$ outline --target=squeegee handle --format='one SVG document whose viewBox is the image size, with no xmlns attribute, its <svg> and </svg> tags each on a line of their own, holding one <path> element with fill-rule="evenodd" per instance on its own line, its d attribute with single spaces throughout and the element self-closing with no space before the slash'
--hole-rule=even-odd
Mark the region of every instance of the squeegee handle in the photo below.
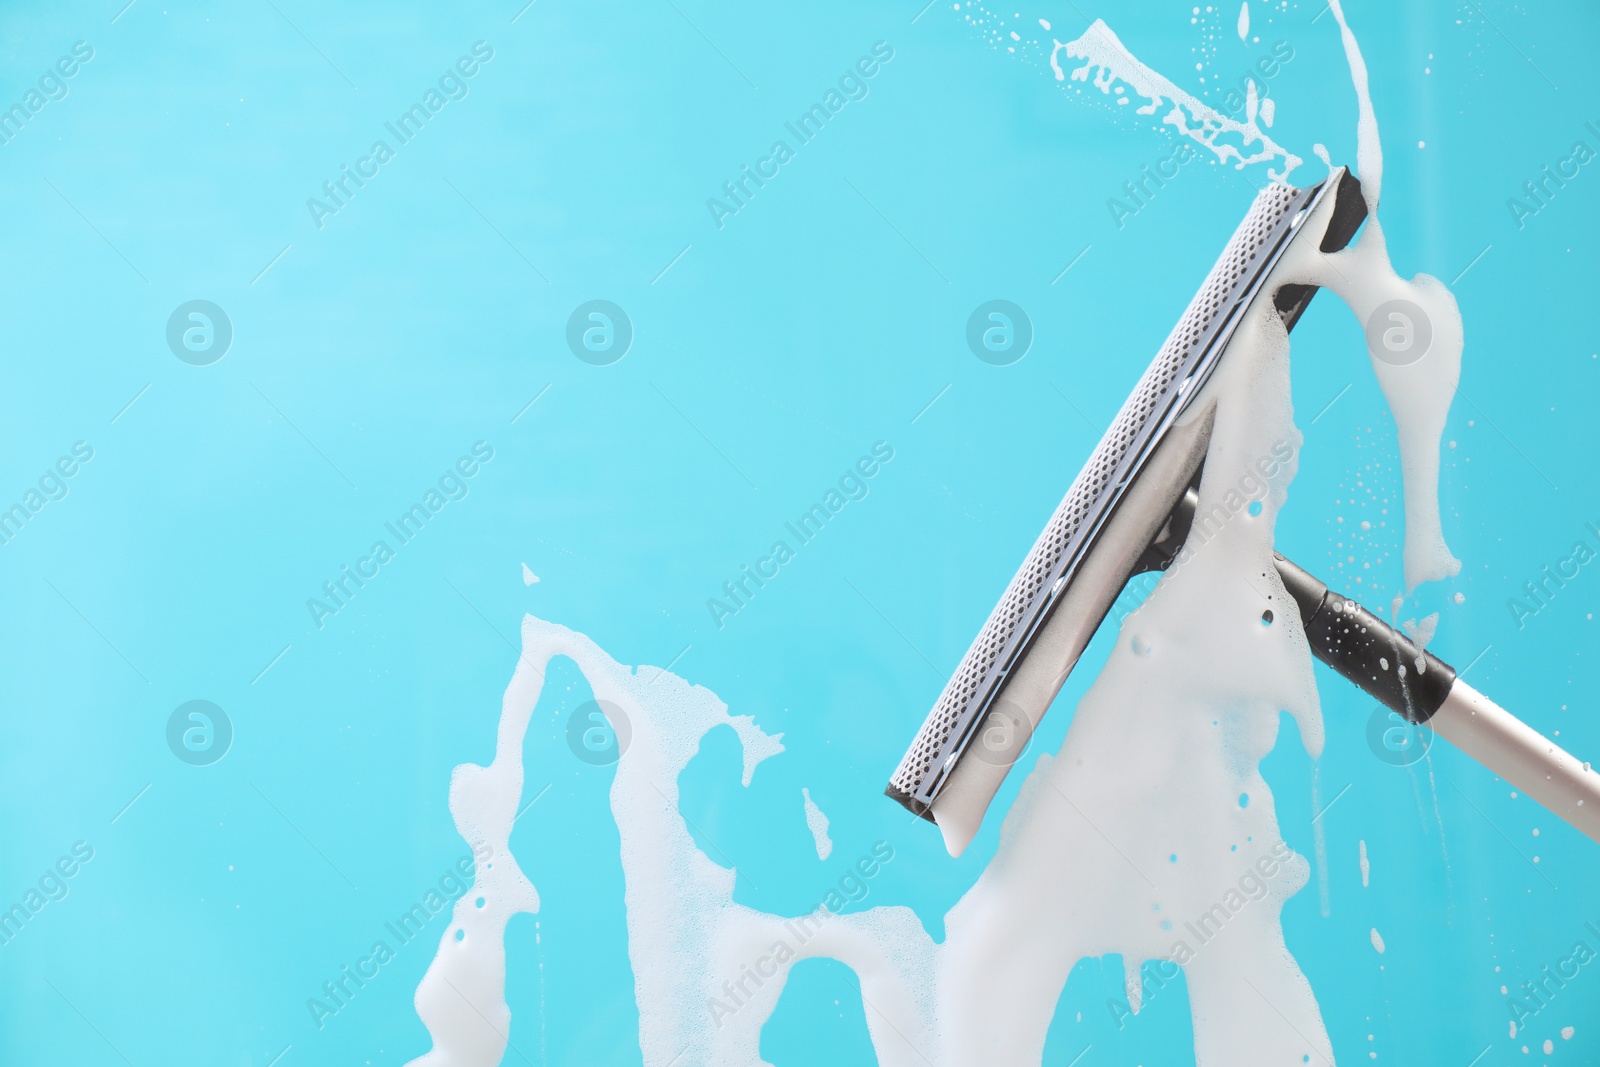
<svg viewBox="0 0 1600 1067">
<path fill-rule="evenodd" d="M 1429 723 L 1440 735 L 1593 840 L 1600 842 L 1600 776 L 1586 765 L 1458 678 L 1448 697 Z"/>
<path fill-rule="evenodd" d="M 1600 775 L 1458 678 L 1454 669 L 1351 600 L 1339 594 L 1281 555 L 1275 555 L 1275 565 L 1288 593 L 1295 599 L 1313 654 L 1409 722 L 1427 725 L 1475 760 L 1527 794 L 1591 839 L 1600 842 Z"/>
<path fill-rule="evenodd" d="M 1281 555 L 1275 554 L 1274 562 L 1287 591 L 1296 602 L 1312 652 L 1339 673 L 1413 723 L 1426 723 L 1445 702 L 1456 676 L 1455 670 L 1351 599 L 1344 597 Z"/>
</svg>

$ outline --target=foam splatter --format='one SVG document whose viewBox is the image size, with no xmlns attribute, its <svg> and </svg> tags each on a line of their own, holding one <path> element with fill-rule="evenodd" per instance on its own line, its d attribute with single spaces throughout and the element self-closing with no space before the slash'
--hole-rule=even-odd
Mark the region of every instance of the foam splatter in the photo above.
<svg viewBox="0 0 1600 1067">
<path fill-rule="evenodd" d="M 627 714 L 634 734 L 617 767 L 609 801 L 619 833 L 643 1062 L 649 1067 L 686 1063 L 760 1064 L 759 1036 L 797 959 L 828 955 L 858 974 L 870 1037 L 880 1062 L 891 1067 L 953 1067 L 978 1062 L 1037 1063 L 1067 973 L 1084 956 L 1123 955 L 1129 1013 L 1141 1007 L 1140 963 L 1170 958 L 1186 972 L 1198 1063 L 1330 1062 L 1333 1054 L 1312 988 L 1283 942 L 1281 905 L 1309 881 L 1309 865 L 1284 844 L 1259 763 L 1277 741 L 1280 708 L 1293 715 L 1310 756 L 1321 753 L 1322 723 L 1306 645 L 1294 610 L 1263 628 L 1262 604 L 1289 601 L 1271 564 L 1274 518 L 1286 499 L 1301 441 L 1290 403 L 1288 334 L 1265 300 L 1241 324 L 1228 358 L 1208 386 L 1218 419 L 1200 491 L 1203 512 L 1283 441 L 1291 450 L 1258 515 L 1228 525 L 1164 578 L 1125 624 L 1105 668 L 1081 703 L 1058 754 L 1040 756 L 1003 821 L 996 856 L 945 919 L 946 940 L 936 946 L 909 908 L 882 906 L 852 914 L 769 915 L 733 902 L 734 873 L 701 854 L 678 809 L 678 778 L 711 728 L 731 726 L 743 747 L 743 783 L 783 745 L 709 692 L 663 670 L 635 671 L 614 661 L 585 636 L 530 616 L 522 621 L 522 652 L 503 702 L 495 758 L 488 768 L 465 763 L 452 776 L 449 806 L 462 837 L 494 858 L 479 864 L 473 889 L 459 906 L 415 997 L 434 1046 L 414 1067 L 492 1067 L 505 1054 L 513 1021 L 505 1001 L 504 926 L 512 915 L 539 909 L 538 894 L 509 851 L 510 827 L 522 795 L 521 745 L 551 657 L 571 657 L 596 696 Z M 1282 262 L 1272 282 L 1313 282 L 1339 294 L 1363 322 L 1385 301 L 1408 300 L 1429 318 L 1434 343 L 1422 359 L 1400 366 L 1371 351 L 1374 370 L 1394 413 L 1405 472 L 1407 584 L 1444 576 L 1458 566 L 1442 543 L 1437 498 L 1439 436 L 1459 369 L 1462 330 L 1453 297 L 1433 278 L 1399 279 L 1391 268 L 1376 215 L 1383 165 L 1364 63 L 1337 0 L 1332 1 L 1360 106 L 1358 163 L 1370 216 L 1358 243 L 1332 256 L 1305 247 Z M 1254 127 L 1225 120 L 1136 60 L 1102 23 L 1050 53 L 1054 70 L 1063 52 L 1105 93 L 1118 80 L 1145 98 L 1144 115 L 1172 103 L 1163 121 L 1238 165 L 1281 160 L 1283 177 L 1301 162 Z"/>
<path fill-rule="evenodd" d="M 1070 76 L 1059 59 L 1063 55 L 1082 64 L 1069 72 L 1072 81 L 1087 81 L 1093 76 L 1093 84 L 1108 96 L 1118 85 L 1125 85 L 1148 102 L 1136 109 L 1140 115 L 1156 115 L 1166 103 L 1171 105 L 1160 118 L 1178 134 L 1211 151 L 1219 162 L 1234 162 L 1235 169 L 1281 160 L 1281 167 L 1267 170 L 1270 179 L 1284 181 L 1303 160 L 1277 144 L 1257 126 L 1255 108 L 1251 107 L 1243 124 L 1220 113 L 1136 59 L 1102 20 L 1096 20 L 1080 37 L 1068 42 L 1054 41 L 1049 61 L 1058 82 Z"/>
<path fill-rule="evenodd" d="M 829 820 L 812 798 L 808 788 L 802 788 L 805 817 L 809 829 L 812 835 L 817 855 L 819 860 L 827 860 L 832 853 L 833 843 L 828 833 L 829 827 Z"/>
</svg>

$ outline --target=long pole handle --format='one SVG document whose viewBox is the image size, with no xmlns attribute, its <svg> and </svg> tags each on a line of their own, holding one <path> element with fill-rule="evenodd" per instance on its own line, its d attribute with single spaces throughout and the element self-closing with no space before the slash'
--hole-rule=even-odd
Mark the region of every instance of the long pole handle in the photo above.
<svg viewBox="0 0 1600 1067">
<path fill-rule="evenodd" d="M 1590 838 L 1600 844 L 1600 774 L 1462 681 L 1452 668 L 1352 600 L 1337 593 L 1280 554 L 1273 560 L 1287 591 L 1296 602 L 1313 654 L 1372 696 L 1413 723 L 1424 724 Z"/>
<path fill-rule="evenodd" d="M 1457 677 L 1442 705 L 1426 723 L 1451 743 L 1596 842 L 1600 844 L 1600 774 Z"/>
</svg>

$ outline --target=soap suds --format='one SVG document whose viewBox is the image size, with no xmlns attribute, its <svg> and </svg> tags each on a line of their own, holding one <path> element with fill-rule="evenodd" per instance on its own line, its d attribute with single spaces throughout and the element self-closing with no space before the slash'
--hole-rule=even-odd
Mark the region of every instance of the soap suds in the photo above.
<svg viewBox="0 0 1600 1067">
<path fill-rule="evenodd" d="M 1237 31 L 1239 39 L 1243 42 L 1248 37 L 1250 24 L 1250 17 L 1248 0 L 1243 1 L 1238 18 Z"/>
<path fill-rule="evenodd" d="M 1214 395 L 1218 409 L 1197 512 L 1208 513 L 1277 441 L 1295 450 L 1268 482 L 1261 515 L 1222 524 L 1208 540 L 1191 544 L 1122 627 L 1145 638 L 1145 655 L 1122 639 L 1075 712 L 1058 755 L 1041 755 L 1001 825 L 998 851 L 975 885 L 947 916 L 939 984 L 940 1018 L 951 1063 L 1040 1063 L 1047 1029 L 1068 972 L 1080 958 L 1119 952 L 1131 969 L 1148 960 L 1171 960 L 1184 970 L 1190 997 L 1196 1060 L 1203 1063 L 1330 1062 L 1333 1054 L 1311 986 L 1287 950 L 1279 921 L 1282 903 L 1308 881 L 1309 865 L 1281 841 L 1273 798 L 1258 768 L 1278 739 L 1280 708 L 1289 712 L 1311 754 L 1321 752 L 1322 727 L 1311 665 L 1296 611 L 1280 611 L 1281 625 L 1261 626 L 1263 608 L 1290 603 L 1271 564 L 1272 519 L 1285 500 L 1301 437 L 1290 419 L 1287 334 L 1270 301 L 1260 301 L 1241 324 L 1234 347 L 1196 403 Z"/>
<path fill-rule="evenodd" d="M 530 586 L 540 581 L 537 575 L 533 573 L 526 563 L 522 563 L 521 568 L 523 582 L 525 586 Z"/>
<path fill-rule="evenodd" d="M 1361 875 L 1361 881 L 1363 888 L 1369 887 L 1369 883 L 1370 867 L 1366 843 L 1363 839 L 1359 841 L 1359 867 Z"/>
<path fill-rule="evenodd" d="M 819 860 L 827 860 L 833 851 L 833 844 L 828 834 L 829 820 L 812 799 L 808 788 L 803 787 L 802 791 L 806 823 L 812 835 L 817 855 Z"/>
<path fill-rule="evenodd" d="M 912 911 L 903 907 L 876 907 L 859 913 L 833 914 L 824 907 L 794 918 L 765 914 L 732 901 L 737 872 L 714 863 L 697 846 L 679 810 L 678 779 L 712 728 L 732 727 L 743 749 L 742 785 L 748 786 L 759 763 L 783 751 L 781 736 L 766 735 L 749 716 L 732 715 L 715 694 L 663 670 L 636 671 L 611 659 L 585 635 L 529 615 L 521 622 L 522 652 L 503 702 L 495 759 L 488 768 L 464 763 L 453 773 L 449 809 L 467 842 L 493 846 L 492 868 L 479 870 L 414 999 L 435 1046 L 411 1067 L 495 1067 L 504 1057 L 513 1021 L 505 1001 L 504 926 L 511 914 L 538 909 L 538 898 L 509 853 L 508 838 L 522 792 L 522 743 L 551 658 L 560 655 L 572 659 L 602 708 L 617 707 L 628 719 L 633 735 L 618 759 L 609 800 L 619 833 L 630 960 L 634 974 L 641 1050 L 646 1067 L 689 1063 L 758 1064 L 761 1026 L 772 1013 L 794 961 L 819 955 L 839 959 L 860 978 L 868 1030 L 882 1065 L 922 1067 L 935 1055 L 930 983 L 935 948 Z M 452 939 L 457 924 L 468 928 L 465 941 Z"/>
<path fill-rule="evenodd" d="M 1345 301 L 1367 333 L 1370 361 L 1395 420 L 1403 473 L 1405 522 L 1404 569 L 1408 589 L 1456 574 L 1461 567 L 1444 542 L 1438 495 L 1440 448 L 1445 422 L 1459 377 L 1463 338 L 1460 314 L 1452 293 L 1435 278 L 1421 273 L 1409 281 L 1401 279 L 1390 264 L 1384 234 L 1377 213 L 1383 174 L 1383 158 L 1377 122 L 1369 91 L 1367 70 L 1357 42 L 1348 25 L 1339 0 L 1330 0 L 1330 8 L 1337 21 L 1358 100 L 1358 172 L 1370 214 L 1356 244 L 1324 259 L 1324 268 L 1315 272 L 1313 280 L 1335 292 Z M 1412 344 L 1411 350 L 1383 350 L 1392 331 Z"/>
<path fill-rule="evenodd" d="M 510 825 L 523 798 L 522 742 L 552 656 L 571 658 L 600 702 L 628 715 L 634 736 L 617 763 L 609 801 L 618 828 L 643 1064 L 760 1064 L 760 1034 L 797 960 L 820 955 L 840 960 L 858 975 L 869 1035 L 880 1063 L 892 1067 L 955 1067 L 973 1063 L 1037 1063 L 1067 975 L 1081 958 L 1121 953 L 1130 1011 L 1144 998 L 1138 976 L 1144 961 L 1173 960 L 1185 971 L 1197 1063 L 1333 1062 L 1332 1050 L 1313 990 L 1283 941 L 1281 906 L 1309 881 L 1309 864 L 1284 844 L 1259 763 L 1277 744 L 1280 711 L 1293 717 L 1309 756 L 1320 756 L 1324 733 L 1306 640 L 1271 561 L 1275 516 L 1286 500 L 1302 438 L 1291 418 L 1288 334 L 1267 300 L 1243 320 L 1228 357 L 1205 389 L 1219 411 L 1199 496 L 1204 513 L 1283 441 L 1294 454 L 1267 483 L 1261 513 L 1234 521 L 1185 551 L 1123 628 L 1142 639 L 1143 654 L 1121 639 L 1078 708 L 1058 753 L 1040 755 L 1003 820 L 995 857 L 945 918 L 945 940 L 936 946 L 910 908 L 893 906 L 782 917 L 733 902 L 736 873 L 702 854 L 679 811 L 678 779 L 711 729 L 731 726 L 743 748 L 743 783 L 784 746 L 746 716 L 734 716 L 714 693 L 662 670 L 636 671 L 613 660 L 586 636 L 528 615 L 522 622 L 522 651 L 503 701 L 494 761 L 455 769 L 449 805 L 458 830 L 480 856 L 473 890 L 463 896 L 414 1000 L 434 1045 L 413 1067 L 489 1067 L 502 1061 L 515 1022 L 505 1001 L 505 924 L 514 914 L 539 911 L 539 896 L 509 850 Z M 1371 213 L 1356 245 L 1332 256 L 1298 245 L 1273 278 L 1324 285 L 1346 301 L 1363 324 L 1387 301 L 1408 300 L 1428 318 L 1432 343 L 1421 359 L 1401 364 L 1371 348 L 1372 364 L 1397 422 L 1405 484 L 1407 586 L 1449 574 L 1459 567 L 1443 544 L 1437 497 L 1439 439 L 1459 369 L 1461 330 L 1454 299 L 1434 278 L 1398 279 L 1390 266 L 1376 212 L 1383 165 L 1364 64 L 1337 0 L 1332 1 L 1360 106 L 1358 166 Z M 1118 80 L 1149 101 L 1142 115 L 1172 103 L 1162 121 L 1240 166 L 1281 161 L 1281 178 L 1302 162 L 1248 123 L 1228 121 L 1135 60 L 1100 21 L 1049 54 L 1058 79 L 1060 52 L 1085 62 L 1071 76 L 1110 93 Z M 1268 605 L 1282 624 L 1259 624 Z"/>
<path fill-rule="evenodd" d="M 1425 647 L 1431 642 L 1436 631 L 1440 618 L 1439 613 L 1434 612 L 1419 620 L 1407 620 L 1401 624 L 1402 629 L 1411 640 L 1420 647 Z"/>
<path fill-rule="evenodd" d="M 1218 112 L 1136 59 L 1102 20 L 1097 19 L 1081 36 L 1069 42 L 1054 40 L 1049 62 L 1058 82 L 1069 78 L 1061 63 L 1061 54 L 1083 63 L 1069 73 L 1074 82 L 1086 82 L 1093 71 L 1093 84 L 1107 95 L 1123 84 L 1148 102 L 1135 110 L 1142 115 L 1155 115 L 1165 102 L 1172 104 L 1160 120 L 1175 132 L 1210 150 L 1220 162 L 1234 161 L 1235 169 L 1281 160 L 1281 169 L 1266 171 L 1269 178 L 1283 182 L 1303 160 L 1279 146 L 1257 126 L 1252 112 L 1242 124 Z"/>
<path fill-rule="evenodd" d="M 433 1038 L 433 1050 L 411 1062 L 418 1067 L 446 1067 L 499 1063 L 506 1052 L 511 1013 L 505 999 L 505 928 L 512 915 L 539 911 L 539 895 L 510 852 L 509 839 L 523 787 L 522 743 L 529 717 L 512 710 L 523 706 L 530 713 L 543 681 L 544 662 L 521 658 L 505 693 L 494 758 L 488 767 L 465 763 L 454 770 L 450 782 L 449 807 L 458 832 L 472 849 L 476 860 L 473 887 L 455 902 L 451 922 L 440 938 L 439 947 L 415 994 L 416 1011 Z"/>
<path fill-rule="evenodd" d="M 1376 952 L 1382 955 L 1385 951 L 1385 944 L 1383 939 L 1376 928 L 1372 928 L 1370 935 L 1372 945 Z"/>
</svg>

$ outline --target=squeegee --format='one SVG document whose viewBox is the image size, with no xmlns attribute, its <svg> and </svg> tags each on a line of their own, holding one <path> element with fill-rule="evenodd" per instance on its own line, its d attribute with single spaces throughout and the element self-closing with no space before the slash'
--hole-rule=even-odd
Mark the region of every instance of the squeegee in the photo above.
<svg viewBox="0 0 1600 1067">
<path fill-rule="evenodd" d="M 940 824 L 957 853 L 970 839 L 990 802 L 1100 624 L 1132 575 L 1171 567 L 1191 529 L 1216 407 L 1196 402 L 1258 301 L 1268 301 L 1291 330 L 1317 289 L 1297 282 L 1274 284 L 1274 273 L 1303 241 L 1328 254 L 1347 247 L 1367 215 L 1358 180 L 1341 167 L 1318 185 L 1303 189 L 1277 183 L 1261 191 L 1201 288 L 1069 489 L 950 679 L 889 782 L 885 793 L 916 814 Z M 1595 841 L 1600 841 L 1600 775 L 1462 681 L 1451 667 L 1351 599 L 1340 595 L 1282 556 L 1275 556 L 1276 571 L 1297 606 L 1313 654 L 1408 722 L 1427 726 Z"/>
</svg>

